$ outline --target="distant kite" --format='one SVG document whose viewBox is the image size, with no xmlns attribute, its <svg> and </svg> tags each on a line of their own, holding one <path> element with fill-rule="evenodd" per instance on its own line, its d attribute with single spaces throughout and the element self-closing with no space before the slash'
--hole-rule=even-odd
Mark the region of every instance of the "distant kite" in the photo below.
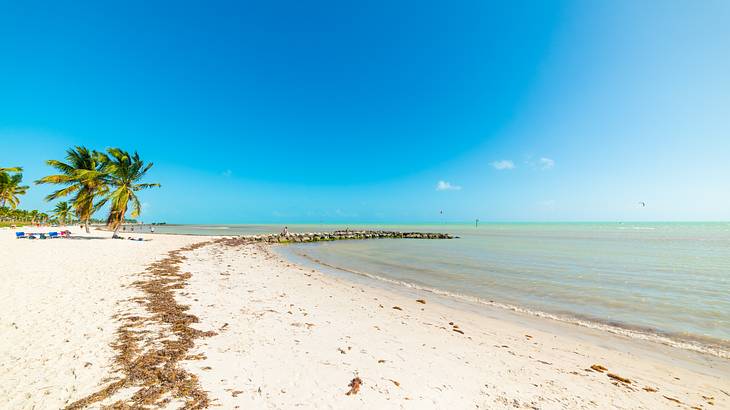
<svg viewBox="0 0 730 410">
<path fill-rule="evenodd" d="M 442 211 L 441 209 L 440 214 L 443 214 L 443 210 Z"/>
<path fill-rule="evenodd" d="M 646 203 L 644 202 L 639 202 L 639 204 L 643 207 L 641 208 L 646 207 Z"/>
</svg>

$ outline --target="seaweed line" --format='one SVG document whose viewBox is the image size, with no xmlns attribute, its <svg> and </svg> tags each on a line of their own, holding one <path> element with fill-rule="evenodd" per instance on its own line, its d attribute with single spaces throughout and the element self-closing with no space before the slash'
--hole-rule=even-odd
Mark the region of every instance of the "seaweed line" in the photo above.
<svg viewBox="0 0 730 410">
<path fill-rule="evenodd" d="M 220 241 L 210 241 L 197 243 L 169 252 L 165 258 L 150 265 L 143 273 L 144 278 L 131 284 L 142 292 L 142 296 L 132 300 L 146 307 L 146 317 L 127 315 L 122 317 L 122 324 L 116 333 L 117 337 L 112 346 L 116 353 L 114 360 L 115 366 L 122 376 L 96 392 L 66 406 L 67 410 L 80 409 L 111 398 L 122 389 L 133 389 L 131 396 L 118 399 L 107 407 L 113 409 L 140 409 L 162 407 L 174 400 L 183 402 L 183 409 L 205 409 L 211 404 L 207 394 L 200 386 L 197 376 L 183 369 L 178 362 L 182 360 L 196 360 L 200 357 L 187 356 L 196 339 L 216 335 L 211 331 L 206 332 L 192 328 L 191 324 L 199 322 L 197 317 L 186 312 L 190 307 L 176 302 L 174 292 L 185 287 L 187 281 L 192 275 L 188 272 L 181 272 L 180 265 L 186 259 L 182 254 Z"/>
</svg>

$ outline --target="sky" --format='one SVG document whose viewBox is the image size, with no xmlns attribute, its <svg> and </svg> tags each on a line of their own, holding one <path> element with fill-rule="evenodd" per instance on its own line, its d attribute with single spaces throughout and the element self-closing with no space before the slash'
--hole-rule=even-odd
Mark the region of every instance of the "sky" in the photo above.
<svg viewBox="0 0 730 410">
<path fill-rule="evenodd" d="M 568 221 L 730 220 L 730 23 L 730 1 L 458 1 L 454 2 L 400 1 L 341 2 L 337 1 L 16 2 L 0 1 L 0 166 L 22 166 L 31 191 L 21 199 L 21 208 L 48 210 L 54 206 L 42 200 L 53 187 L 32 185 L 32 181 L 52 172 L 45 159 L 62 159 L 70 146 L 81 145 L 101 150 L 114 146 L 137 152 L 154 165 L 146 182 L 160 182 L 163 188 L 141 192 L 143 221 L 177 223 L 359 222 L 406 223 L 450 221 Z"/>
</svg>

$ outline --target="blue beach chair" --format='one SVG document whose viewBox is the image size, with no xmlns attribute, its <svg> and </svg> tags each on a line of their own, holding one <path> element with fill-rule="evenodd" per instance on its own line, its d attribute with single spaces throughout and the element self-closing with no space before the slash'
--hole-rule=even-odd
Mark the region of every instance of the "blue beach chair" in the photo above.
<svg viewBox="0 0 730 410">
<path fill-rule="evenodd" d="M 26 234 L 23 232 L 16 232 L 16 239 L 19 239 L 26 238 Z"/>
<path fill-rule="evenodd" d="M 48 234 L 51 239 L 58 238 L 59 238 L 59 236 L 58 232 L 49 232 L 49 234 Z"/>
</svg>

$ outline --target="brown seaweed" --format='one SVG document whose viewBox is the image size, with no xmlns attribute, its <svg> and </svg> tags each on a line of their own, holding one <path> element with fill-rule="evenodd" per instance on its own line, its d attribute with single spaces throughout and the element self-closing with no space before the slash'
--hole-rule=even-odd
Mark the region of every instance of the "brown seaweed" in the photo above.
<svg viewBox="0 0 730 410">
<path fill-rule="evenodd" d="M 358 377 L 354 377 L 351 381 L 348 386 L 351 389 L 345 394 L 348 395 L 354 395 L 358 393 L 362 384 L 362 380 Z"/>
<path fill-rule="evenodd" d="M 631 380 L 618 375 L 613 373 L 607 373 L 607 375 L 608 377 L 619 381 L 627 384 L 631 384 Z"/>
<path fill-rule="evenodd" d="M 150 406 L 162 407 L 173 398 L 183 401 L 183 409 L 205 409 L 211 404 L 206 391 L 200 387 L 197 376 L 187 371 L 179 365 L 179 361 L 201 359 L 204 355 L 189 355 L 189 351 L 193 348 L 195 339 L 212 336 L 217 333 L 194 329 L 191 325 L 199 321 L 197 317 L 188 313 L 189 307 L 175 301 L 175 292 L 184 288 L 192 273 L 180 271 L 180 266 L 185 259 L 182 253 L 198 249 L 215 242 L 201 242 L 168 252 L 167 257 L 150 265 L 142 274 L 143 279 L 133 284 L 144 296 L 132 300 L 143 305 L 148 313 L 145 317 L 131 316 L 124 318 L 112 346 L 116 353 L 114 363 L 121 376 L 98 391 L 67 405 L 68 410 L 80 409 L 111 398 L 121 389 L 132 388 L 137 390 L 130 397 L 113 402 L 109 408 L 146 408 Z M 148 331 L 152 324 L 156 331 Z"/>
</svg>

